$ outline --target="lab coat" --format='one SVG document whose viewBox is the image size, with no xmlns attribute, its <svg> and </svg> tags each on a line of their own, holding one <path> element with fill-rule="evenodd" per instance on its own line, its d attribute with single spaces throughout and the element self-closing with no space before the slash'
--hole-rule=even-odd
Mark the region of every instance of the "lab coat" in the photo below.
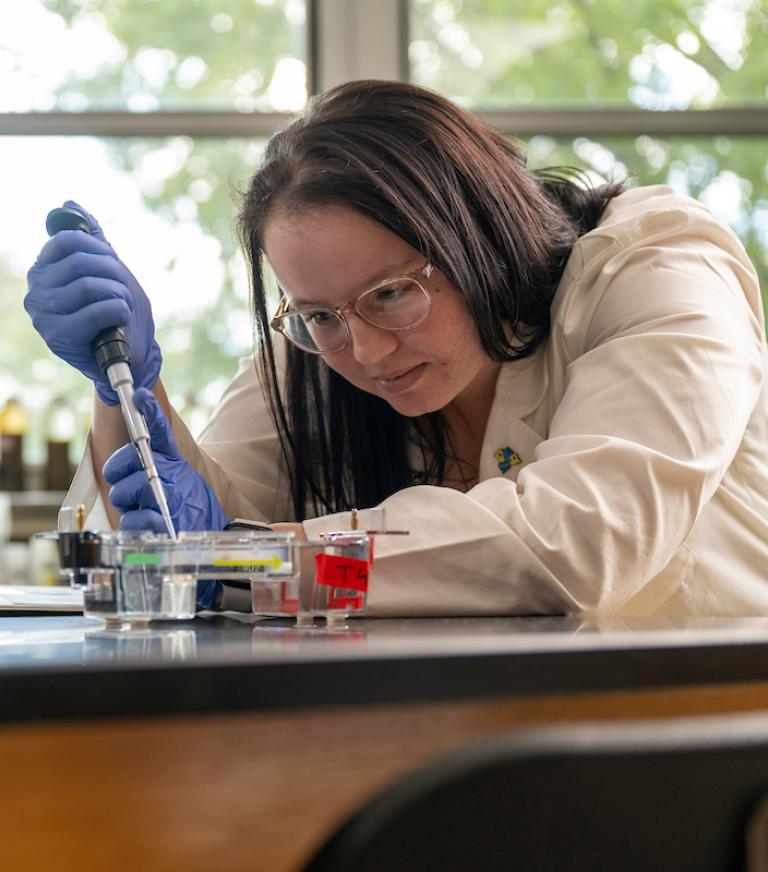
<svg viewBox="0 0 768 872">
<path fill-rule="evenodd" d="M 383 502 L 389 528 L 410 530 L 409 536 L 378 537 L 367 612 L 373 615 L 615 614 L 620 615 L 768 615 L 768 357 L 758 279 L 738 239 L 700 204 L 663 186 L 628 190 L 610 203 L 598 227 L 578 240 L 553 300 L 551 334 L 532 358 L 502 365 L 482 446 L 478 484 L 466 493 L 444 487 L 414 486 L 396 493 Z M 288 480 L 274 426 L 261 391 L 252 359 L 244 362 L 197 443 L 174 412 L 172 426 L 181 451 L 211 484 L 228 515 L 267 521 L 292 520 Z M 307 536 L 350 527 L 348 512 L 306 520 Z M 96 491 L 87 455 L 73 484 L 73 496 L 93 503 Z"/>
</svg>

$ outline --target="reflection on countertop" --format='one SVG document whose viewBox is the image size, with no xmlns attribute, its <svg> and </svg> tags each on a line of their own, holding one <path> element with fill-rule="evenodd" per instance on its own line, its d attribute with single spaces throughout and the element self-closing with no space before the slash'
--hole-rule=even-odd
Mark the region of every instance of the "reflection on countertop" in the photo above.
<svg viewBox="0 0 768 872">
<path fill-rule="evenodd" d="M 350 619 L 344 626 L 327 626 L 323 620 L 308 628 L 297 628 L 293 621 L 262 618 L 253 615 L 203 613 L 191 621 L 154 623 L 118 629 L 82 616 L 12 617 L 0 618 L 0 670 L 82 665 L 203 663 L 388 658 L 485 654 L 515 654 L 616 649 L 669 648 L 768 643 L 768 618 L 633 618 L 523 617 Z"/>
</svg>

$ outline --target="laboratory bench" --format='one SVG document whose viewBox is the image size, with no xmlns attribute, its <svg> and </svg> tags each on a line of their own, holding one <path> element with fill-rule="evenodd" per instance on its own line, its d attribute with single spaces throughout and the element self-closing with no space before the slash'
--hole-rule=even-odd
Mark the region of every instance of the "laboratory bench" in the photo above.
<svg viewBox="0 0 768 872">
<path fill-rule="evenodd" d="M 4 789 L 0 795 L 3 869 L 80 868 L 203 869 L 297 870 L 324 836 L 361 802 L 401 774 L 435 756 L 485 737 L 552 722 L 702 715 L 768 709 L 768 619 L 435 618 L 431 619 L 351 619 L 341 627 L 296 628 L 291 621 L 262 619 L 248 615 L 204 613 L 192 621 L 119 629 L 79 616 L 0 617 L 0 753 L 4 762 Z"/>
</svg>

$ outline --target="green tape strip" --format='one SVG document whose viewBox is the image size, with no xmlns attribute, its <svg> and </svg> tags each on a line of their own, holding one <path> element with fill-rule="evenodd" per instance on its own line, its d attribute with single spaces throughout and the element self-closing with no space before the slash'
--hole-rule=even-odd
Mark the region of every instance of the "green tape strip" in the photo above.
<svg viewBox="0 0 768 872">
<path fill-rule="evenodd" d="M 155 553 L 127 553 L 123 559 L 123 565 L 137 565 L 152 566 L 160 564 L 160 556 Z"/>
</svg>

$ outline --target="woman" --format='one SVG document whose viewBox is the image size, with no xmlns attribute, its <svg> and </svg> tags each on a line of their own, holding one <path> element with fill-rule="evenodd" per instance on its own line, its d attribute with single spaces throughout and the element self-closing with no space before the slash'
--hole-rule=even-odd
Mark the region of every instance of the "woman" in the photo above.
<svg viewBox="0 0 768 872">
<path fill-rule="evenodd" d="M 273 522 L 307 536 L 349 527 L 350 508 L 385 505 L 390 526 L 410 530 L 410 536 L 381 538 L 368 610 L 374 614 L 768 614 L 768 474 L 764 457 L 768 422 L 764 383 L 767 361 L 758 279 L 739 241 L 702 206 L 665 188 L 584 190 L 563 175 L 530 173 L 517 146 L 435 94 L 407 84 L 355 81 L 315 99 L 304 114 L 272 140 L 243 200 L 238 227 L 251 267 L 258 339 L 258 369 L 242 367 L 197 445 L 170 408 L 159 380 L 160 362 L 147 298 L 92 222 L 95 236 L 65 231 L 47 243 L 31 272 L 27 308 L 52 350 L 96 380 L 97 398 L 90 446 L 95 479 L 122 515 L 122 527 L 161 527 L 142 473 L 124 435 L 114 397 L 86 350 L 93 335 L 106 325 L 124 324 L 133 352 L 139 400 L 151 424 L 154 448 L 178 529 L 220 528 L 234 516 Z M 264 254 L 282 289 L 279 309 L 270 318 L 262 274 Z M 89 485 L 90 462 L 72 487 L 80 496 Z"/>
</svg>

